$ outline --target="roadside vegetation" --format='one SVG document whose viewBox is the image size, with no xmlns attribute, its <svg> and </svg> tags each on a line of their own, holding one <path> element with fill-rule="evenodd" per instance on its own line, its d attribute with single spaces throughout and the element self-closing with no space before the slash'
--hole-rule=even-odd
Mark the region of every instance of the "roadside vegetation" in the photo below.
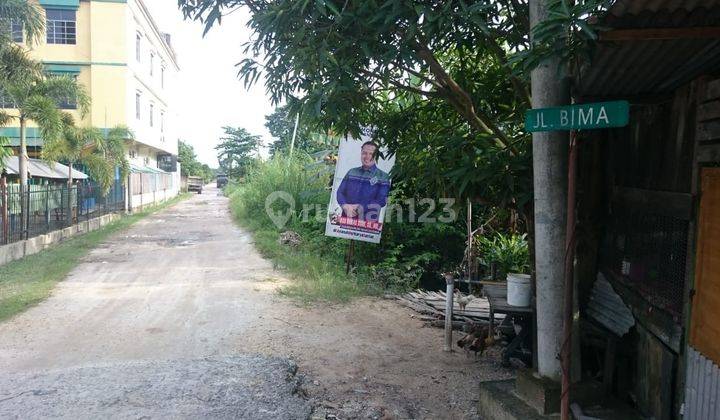
<svg viewBox="0 0 720 420">
<path fill-rule="evenodd" d="M 324 223 L 315 221 L 312 213 L 311 221 L 303 222 L 300 212 L 293 212 L 285 225 L 281 227 L 276 226 L 266 213 L 265 206 L 266 197 L 275 191 L 285 191 L 293 197 L 296 203 L 296 209 L 302 209 L 304 204 L 320 203 L 329 198 L 329 192 L 325 190 L 326 181 L 318 177 L 312 177 L 305 167 L 313 162 L 306 156 L 294 157 L 278 156 L 268 161 L 254 161 L 247 171 L 244 182 L 231 184 L 226 190 L 231 202 L 231 210 L 236 221 L 253 232 L 256 246 L 263 255 L 271 259 L 279 267 L 288 271 L 295 280 L 280 290 L 281 294 L 304 302 L 317 301 L 345 301 L 371 292 L 365 276 L 357 271 L 346 276 L 344 259 L 346 242 L 323 236 Z M 287 230 L 299 234 L 299 242 L 291 244 L 281 244 L 280 235 Z M 290 205 L 279 199 L 273 206 L 274 211 L 285 213 Z"/>
<path fill-rule="evenodd" d="M 185 194 L 168 201 L 121 218 L 95 231 L 74 237 L 41 252 L 7 264 L 0 267 L 0 321 L 5 320 L 41 302 L 49 296 L 56 284 L 64 279 L 72 269 L 78 265 L 82 257 L 113 234 L 126 229 L 145 217 L 153 213 L 175 204 L 189 197 Z"/>
<path fill-rule="evenodd" d="M 192 176 L 196 176 L 201 177 L 204 183 L 208 183 L 212 181 L 215 176 L 215 171 L 210 166 L 199 161 L 192 145 L 180 140 L 178 144 L 178 159 L 181 163 L 181 174 L 183 177 Z"/>
<path fill-rule="evenodd" d="M 305 290 L 305 296 L 330 296 L 325 292 L 306 292 L 324 287 L 344 290 L 335 283 L 320 281 L 325 276 L 350 287 L 353 294 L 421 287 L 441 288 L 441 273 L 451 271 L 463 276 L 502 281 L 506 272 L 532 272 L 533 251 L 533 190 L 530 134 L 524 128 L 524 111 L 530 107 L 530 71 L 547 57 L 562 57 L 558 75 L 571 77 L 583 64 L 598 29 L 587 18 L 605 6 L 605 0 L 589 0 L 572 3 L 553 0 L 548 4 L 552 18 L 537 26 L 531 38 L 528 3 L 511 0 L 423 2 L 404 0 L 391 2 L 326 0 L 313 2 L 282 0 L 267 3 L 242 0 L 179 0 L 185 18 L 202 22 L 207 30 L 222 30 L 222 14 L 243 7 L 249 14 L 248 26 L 254 34 L 246 49 L 254 54 L 238 63 L 238 75 L 248 86 L 261 81 L 278 108 L 265 121 L 274 140 L 270 147 L 271 161 L 250 163 L 256 159 L 252 154 L 241 156 L 243 174 L 235 177 L 236 185 L 229 190 L 237 219 L 254 229 L 259 247 L 298 275 L 298 285 L 316 278 L 316 286 L 293 286 L 295 291 Z M 416 223 L 405 220 L 386 221 L 380 244 L 356 243 L 353 272 L 345 277 L 343 260 L 349 242 L 324 237 L 324 218 L 302 222 L 302 204 L 326 204 L 338 145 L 317 143 L 316 138 L 349 134 L 354 136 L 371 127 L 373 139 L 395 156 L 390 200 L 409 214 L 409 200 L 414 200 L 416 214 L 438 217 L 419 202 L 454 200 L 455 221 L 450 223 Z M 265 198 L 274 191 L 291 191 L 298 205 L 285 228 L 276 228 L 264 212 Z M 303 241 L 294 248 L 278 245 L 277 238 L 286 229 L 298 233 Z M 297 257 L 297 271 L 289 259 Z"/>
</svg>

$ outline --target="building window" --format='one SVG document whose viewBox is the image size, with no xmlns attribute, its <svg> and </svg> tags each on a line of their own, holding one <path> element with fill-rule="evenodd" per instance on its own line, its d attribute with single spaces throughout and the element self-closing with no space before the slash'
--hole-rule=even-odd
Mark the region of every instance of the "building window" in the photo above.
<svg viewBox="0 0 720 420">
<path fill-rule="evenodd" d="M 46 21 L 47 43 L 50 44 L 76 44 L 76 10 L 46 9 Z"/>
<path fill-rule="evenodd" d="M 140 33 L 136 33 L 136 60 L 139 62 L 141 62 L 141 37 Z"/>
<path fill-rule="evenodd" d="M 23 27 L 23 23 L 18 21 L 13 20 L 11 23 L 11 37 L 12 41 L 18 43 L 22 43 L 24 40 Z"/>
<path fill-rule="evenodd" d="M 0 109 L 12 109 L 17 108 L 17 107 L 14 102 L 10 97 L 9 95 L 5 93 L 1 88 L 0 90 Z"/>
<path fill-rule="evenodd" d="M 140 92 L 136 92 L 135 100 L 136 114 L 136 119 L 140 120 L 141 118 L 141 94 Z"/>
<path fill-rule="evenodd" d="M 163 111 L 161 111 L 160 116 L 160 132 L 163 133 L 164 133 L 165 112 Z"/>
<path fill-rule="evenodd" d="M 150 127 L 153 127 L 154 123 L 154 104 L 151 103 L 149 106 L 149 123 Z"/>
<path fill-rule="evenodd" d="M 69 97 L 61 97 L 57 99 L 58 108 L 68 110 L 77 109 L 77 97 L 73 95 Z M 54 74 L 53 77 L 64 77 L 64 74 Z M 75 75 L 68 76 L 73 78 L 77 82 L 78 75 L 74 74 Z"/>
</svg>

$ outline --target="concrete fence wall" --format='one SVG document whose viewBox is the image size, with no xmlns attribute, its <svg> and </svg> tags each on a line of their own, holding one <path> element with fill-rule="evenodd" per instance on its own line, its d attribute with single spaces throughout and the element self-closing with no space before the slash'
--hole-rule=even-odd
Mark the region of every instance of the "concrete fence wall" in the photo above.
<svg viewBox="0 0 720 420">
<path fill-rule="evenodd" d="M 160 190 L 156 192 L 152 192 L 143 194 L 142 195 L 138 194 L 133 195 L 131 199 L 130 206 L 132 210 L 138 209 L 142 207 L 149 206 L 162 203 L 167 200 L 173 198 L 177 196 L 179 192 L 175 189 L 168 190 Z"/>
<path fill-rule="evenodd" d="M 63 229 L 54 231 L 25 240 L 6 245 L 0 246 L 0 266 L 4 265 L 12 261 L 17 260 L 29 255 L 35 254 L 47 248 L 52 245 L 63 241 L 74 236 L 96 230 L 120 218 L 119 214 L 113 213 L 94 218 Z"/>
</svg>

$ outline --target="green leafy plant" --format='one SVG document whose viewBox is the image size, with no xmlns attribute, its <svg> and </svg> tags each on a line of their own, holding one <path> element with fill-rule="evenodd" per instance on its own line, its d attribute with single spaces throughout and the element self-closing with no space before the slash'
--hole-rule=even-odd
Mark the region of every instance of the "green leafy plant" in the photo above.
<svg viewBox="0 0 720 420">
<path fill-rule="evenodd" d="M 561 66 L 559 70 L 566 69 L 573 74 L 578 74 L 582 65 L 589 62 L 600 34 L 604 28 L 596 24 L 597 16 L 607 10 L 613 0 L 551 0 L 548 4 L 548 17 L 533 28 L 531 49 L 524 50 L 512 57 L 511 62 L 522 62 L 522 71 L 529 71 L 533 69 L 546 59 L 559 58 Z"/>
<path fill-rule="evenodd" d="M 527 239 L 525 234 L 521 235 L 515 234 L 505 234 L 499 232 L 490 237 L 481 237 L 478 245 L 481 264 L 489 269 L 494 266 L 496 270 L 496 279 L 504 279 L 508 273 L 527 273 L 529 270 L 529 252 Z"/>
</svg>

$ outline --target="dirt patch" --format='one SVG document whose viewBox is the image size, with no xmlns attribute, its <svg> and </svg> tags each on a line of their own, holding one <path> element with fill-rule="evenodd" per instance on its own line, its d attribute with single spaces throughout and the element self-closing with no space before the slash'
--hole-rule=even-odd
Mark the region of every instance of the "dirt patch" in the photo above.
<svg viewBox="0 0 720 420">
<path fill-rule="evenodd" d="M 442 351 L 443 334 L 441 329 L 424 327 L 413 312 L 391 301 L 374 298 L 365 298 L 346 305 L 326 307 L 298 307 L 281 300 L 260 318 L 260 327 L 236 342 L 239 350 L 286 356 L 296 361 L 301 370 L 314 380 L 307 385 L 308 394 L 316 404 L 316 418 L 360 418 L 437 419 L 442 418 L 465 419 L 477 418 L 478 382 L 483 380 L 506 379 L 514 376 L 514 369 L 500 367 L 500 348 L 491 348 L 480 359 L 468 358 L 461 352 L 446 353 Z"/>
</svg>

